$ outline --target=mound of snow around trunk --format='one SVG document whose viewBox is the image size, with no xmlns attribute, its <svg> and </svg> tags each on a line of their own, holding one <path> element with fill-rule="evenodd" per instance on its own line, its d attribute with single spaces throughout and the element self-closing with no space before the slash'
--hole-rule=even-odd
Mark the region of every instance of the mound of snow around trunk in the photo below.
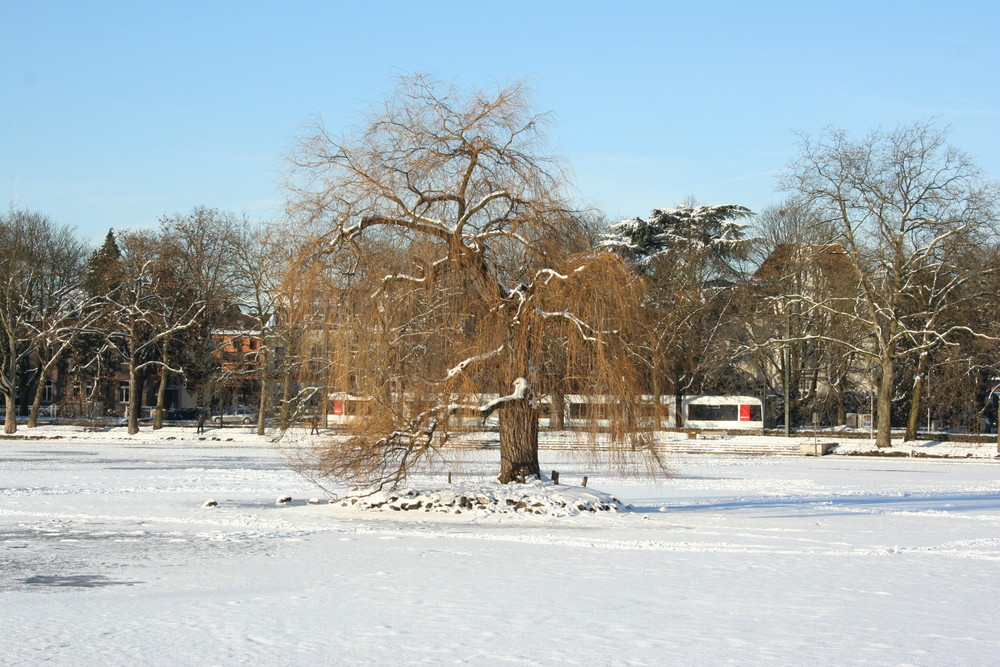
<svg viewBox="0 0 1000 667">
<path fill-rule="evenodd" d="M 627 508 L 618 499 L 606 493 L 577 486 L 558 485 L 548 481 L 533 480 L 522 484 L 501 484 L 497 482 L 474 484 L 455 484 L 434 488 L 403 488 L 371 492 L 359 491 L 354 495 L 331 502 L 340 506 L 362 510 L 387 511 L 416 511 L 458 514 L 467 513 L 478 515 L 519 513 L 547 516 L 572 516 L 587 512 L 617 512 Z"/>
</svg>

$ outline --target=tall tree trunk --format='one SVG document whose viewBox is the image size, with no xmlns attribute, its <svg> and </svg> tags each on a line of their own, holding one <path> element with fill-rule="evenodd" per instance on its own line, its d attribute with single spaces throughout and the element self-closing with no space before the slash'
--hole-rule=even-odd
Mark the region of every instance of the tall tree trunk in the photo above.
<svg viewBox="0 0 1000 667">
<path fill-rule="evenodd" d="M 893 385 L 894 365 L 891 351 L 885 351 L 881 360 L 881 375 L 878 392 L 876 408 L 876 447 L 881 448 L 891 447 L 891 401 Z"/>
<path fill-rule="evenodd" d="M 27 358 L 21 360 L 19 371 L 16 376 L 18 379 L 20 391 L 15 393 L 19 396 L 17 403 L 17 414 L 24 415 L 28 413 L 30 404 L 29 399 L 30 392 L 28 391 L 29 383 L 28 379 Z"/>
<path fill-rule="evenodd" d="M 906 431 L 904 437 L 904 442 L 915 440 L 917 436 L 917 432 L 920 418 L 921 404 L 921 397 L 926 380 L 926 375 L 928 364 L 928 356 L 926 352 L 922 352 L 918 358 L 918 363 L 912 389 L 911 402 Z"/>
<path fill-rule="evenodd" d="M 499 411 L 499 427 L 501 470 L 498 479 L 501 483 L 523 482 L 532 475 L 540 477 L 540 469 L 538 459 L 538 409 L 531 397 L 512 401 Z"/>
<path fill-rule="evenodd" d="M 41 400 L 45 385 L 46 377 L 46 368 L 40 370 L 39 380 L 36 386 L 29 413 L 27 425 L 28 428 L 35 428 L 37 425 L 37 420 L 40 409 Z"/>
<path fill-rule="evenodd" d="M 500 409 L 499 428 L 501 467 L 498 479 L 501 483 L 524 482 L 530 476 L 541 476 L 538 457 L 539 410 L 535 394 L 534 369 L 538 368 L 534 353 L 539 350 L 531 324 L 523 322 L 512 327 L 510 345 L 513 376 L 519 378 L 512 386 L 520 394 Z"/>
<path fill-rule="evenodd" d="M 662 390 L 658 370 L 654 367 L 651 374 L 652 393 L 654 429 L 658 431 L 663 429 L 662 416 Z"/>
<path fill-rule="evenodd" d="M 165 342 L 164 347 L 162 360 L 164 364 L 160 371 L 157 393 L 156 405 L 153 422 L 153 430 L 158 430 L 162 428 L 164 406 L 166 389 L 168 384 L 169 372 L 166 367 L 169 361 L 169 356 Z"/>
<path fill-rule="evenodd" d="M 257 435 L 261 436 L 265 434 L 265 414 L 267 406 L 267 400 L 270 390 L 270 386 L 268 381 L 270 356 L 266 350 L 261 352 L 260 384 L 260 395 L 258 409 L 257 427 L 256 431 Z M 263 331 L 259 339 L 264 340 Z"/>
<path fill-rule="evenodd" d="M 16 417 L 15 390 L 17 379 L 17 351 L 16 342 L 12 332 L 8 332 L 5 343 L 6 358 L 0 371 L 3 375 L 3 380 L 0 384 L 3 388 L 2 394 L 5 400 L 5 415 L 4 432 L 11 435 L 17 431 Z"/>
<path fill-rule="evenodd" d="M 791 353 L 790 346 L 786 344 L 783 348 L 782 353 L 783 414 L 784 421 L 783 424 L 785 437 L 789 437 L 791 433 L 792 399 L 791 386 L 792 386 L 791 375 Z M 786 337 L 791 335 L 786 332 Z"/>
<path fill-rule="evenodd" d="M 830 387 L 834 397 L 836 412 L 836 425 L 842 425 L 846 424 L 845 387 L 847 383 L 846 379 L 842 374 L 836 373 L 831 367 L 829 376 L 831 379 L 835 377 L 835 381 L 830 382 Z"/>
<path fill-rule="evenodd" d="M 684 427 L 685 423 L 683 408 L 683 393 L 674 393 L 674 406 L 675 426 L 679 429 Z"/>
<path fill-rule="evenodd" d="M 291 422 L 292 408 L 291 404 L 292 392 L 292 373 L 286 369 L 284 375 L 282 393 L 281 428 L 284 430 L 288 428 Z"/>
<path fill-rule="evenodd" d="M 329 410 L 329 395 L 330 391 L 328 382 L 322 385 L 322 393 L 319 405 L 320 413 L 320 427 L 326 430 L 329 426 L 328 422 Z"/>
<path fill-rule="evenodd" d="M 128 434 L 133 435 L 139 432 L 139 427 L 138 423 L 141 404 L 141 385 L 140 374 L 133 363 L 130 363 L 129 376 L 129 399 L 127 408 L 128 416 L 127 415 Z"/>
<path fill-rule="evenodd" d="M 5 413 L 4 432 L 7 434 L 11 434 L 15 433 L 17 429 L 16 420 L 16 408 L 13 393 L 11 392 L 4 391 L 3 394 L 5 401 Z"/>
<path fill-rule="evenodd" d="M 807 398 L 815 404 L 818 392 L 819 369 L 818 365 L 814 365 L 811 369 L 808 369 L 809 375 L 808 381 L 809 383 L 808 397 Z"/>
<path fill-rule="evenodd" d="M 550 428 L 557 430 L 565 430 L 565 408 L 566 410 L 565 395 L 560 387 L 556 387 L 551 394 L 551 406 Z"/>
</svg>

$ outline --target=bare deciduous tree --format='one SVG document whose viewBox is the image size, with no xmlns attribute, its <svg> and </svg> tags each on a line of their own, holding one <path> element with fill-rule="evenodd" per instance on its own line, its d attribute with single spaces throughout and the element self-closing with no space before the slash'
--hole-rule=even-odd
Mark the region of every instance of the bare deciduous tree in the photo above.
<svg viewBox="0 0 1000 667">
<path fill-rule="evenodd" d="M 245 365 L 258 378 L 260 389 L 257 422 L 257 433 L 263 436 L 265 429 L 265 420 L 271 396 L 277 338 L 275 326 L 281 298 L 280 283 L 286 268 L 287 249 L 275 232 L 266 225 L 243 221 L 237 228 L 237 236 L 233 251 L 234 298 L 243 312 L 253 323 L 253 331 L 249 332 L 259 343 L 259 347 Z"/>
<path fill-rule="evenodd" d="M 355 398 L 351 440 L 330 443 L 319 452 L 319 469 L 338 478 L 384 486 L 402 481 L 414 460 L 432 455 L 464 418 L 500 416 L 500 482 L 508 483 L 539 475 L 537 446 L 540 403 L 557 382 L 576 391 L 605 396 L 609 420 L 635 421 L 636 373 L 628 362 L 623 337 L 637 311 L 636 281 L 612 255 L 572 254 L 584 230 L 563 196 L 557 162 L 543 155 L 542 117 L 528 113 L 526 89 L 518 83 L 491 93 L 458 91 L 418 76 L 407 78 L 382 106 L 369 111 L 364 127 L 353 136 L 338 140 L 317 124 L 294 157 L 290 184 L 292 213 L 305 219 L 310 227 L 325 226 L 312 257 L 336 268 L 337 279 L 325 288 L 339 290 L 342 307 L 337 315 L 334 386 Z M 546 373 L 545 343 L 554 330 L 567 334 L 562 377 Z"/>
<path fill-rule="evenodd" d="M 818 211 L 835 229 L 834 241 L 843 246 L 857 276 L 856 296 L 821 298 L 802 293 L 793 295 L 805 310 L 821 310 L 864 327 L 870 339 L 862 346 L 843 340 L 835 341 L 870 359 L 879 369 L 877 404 L 877 445 L 889 447 L 896 357 L 905 350 L 917 355 L 935 345 L 952 345 L 956 334 L 978 334 L 963 324 L 939 322 L 938 314 L 968 278 L 948 254 L 962 239 L 974 239 L 994 224 L 995 186 L 985 182 L 970 156 L 946 144 L 946 134 L 929 123 L 918 123 L 889 132 L 875 131 L 860 141 L 851 140 L 845 131 L 830 129 L 818 138 L 803 136 L 800 155 L 782 184 L 803 205 Z"/>
<path fill-rule="evenodd" d="M 756 240 L 753 251 L 759 265 L 750 282 L 751 300 L 742 324 L 747 332 L 749 356 L 758 367 L 769 392 L 781 391 L 787 398 L 784 414 L 788 426 L 805 423 L 804 413 L 816 412 L 837 423 L 845 423 L 849 393 L 854 397 L 859 370 L 858 355 L 852 348 L 863 346 L 866 333 L 863 328 L 822 309 L 804 308 L 798 295 L 809 293 L 816 302 L 836 297 L 848 298 L 856 295 L 857 278 L 843 248 L 833 242 L 830 226 L 813 210 L 797 206 L 789 200 L 780 205 L 765 208 L 755 221 Z M 849 345 L 832 344 L 830 340 L 847 341 Z"/>
<path fill-rule="evenodd" d="M 219 367 L 214 355 L 218 351 L 211 335 L 213 330 L 223 325 L 229 309 L 236 300 L 236 288 L 234 272 L 239 223 L 234 215 L 216 209 L 197 207 L 187 214 L 160 219 L 160 234 L 166 245 L 172 246 L 177 269 L 183 277 L 189 295 L 205 306 L 196 326 L 183 332 L 181 339 L 172 346 L 172 353 L 178 357 L 177 364 L 184 366 L 186 387 L 198 396 L 197 405 L 203 407 L 209 404 L 208 387 L 212 377 L 217 375 Z M 168 373 L 161 368 L 161 389 Z"/>
<path fill-rule="evenodd" d="M 39 271 L 35 290 L 30 296 L 33 312 L 29 325 L 36 369 L 36 386 L 28 417 L 28 427 L 33 429 L 37 424 L 42 398 L 50 372 L 62 361 L 81 333 L 87 329 L 96 317 L 96 310 L 86 298 L 81 287 L 86 246 L 70 227 L 54 227 L 49 233 L 42 254 L 34 260 Z"/>
<path fill-rule="evenodd" d="M 127 367 L 129 378 L 127 411 L 128 433 L 137 434 L 142 392 L 146 374 L 154 368 L 180 375 L 184 374 L 182 369 L 172 365 L 166 344 L 181 332 L 196 326 L 205 305 L 187 293 L 187 287 L 178 282 L 174 255 L 163 252 L 159 237 L 151 234 L 130 233 L 122 235 L 120 281 L 104 298 L 107 328 L 104 343 L 115 359 Z"/>
<path fill-rule="evenodd" d="M 38 387 L 33 402 L 29 425 L 33 426 L 37 417 L 40 392 L 44 386 L 46 373 L 65 351 L 78 325 L 80 267 L 83 249 L 71 228 L 58 225 L 45 216 L 31 211 L 11 209 L 8 214 L 0 216 L 0 235 L 4 240 L 0 253 L 0 393 L 6 402 L 5 433 L 16 432 L 16 396 L 19 388 L 26 391 L 29 383 L 24 371 L 29 356 L 34 350 L 39 367 L 35 369 Z"/>
</svg>

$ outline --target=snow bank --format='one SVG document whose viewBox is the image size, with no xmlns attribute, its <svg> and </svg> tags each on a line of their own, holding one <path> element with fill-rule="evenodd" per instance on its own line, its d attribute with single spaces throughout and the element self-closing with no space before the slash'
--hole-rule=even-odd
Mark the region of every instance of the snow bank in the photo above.
<svg viewBox="0 0 1000 667">
<path fill-rule="evenodd" d="M 269 445 L 275 441 L 281 433 L 270 431 L 262 436 L 256 435 L 256 426 L 230 426 L 220 427 L 206 426 L 204 434 L 198 434 L 195 427 L 167 426 L 155 431 L 149 424 L 142 424 L 138 433 L 129 434 L 126 426 L 108 425 L 93 427 L 47 424 L 31 428 L 19 424 L 17 433 L 2 437 L 9 440 L 68 440 L 98 444 L 150 444 L 157 445 L 178 444 L 199 444 L 230 447 L 257 447 Z M 306 429 L 290 429 L 290 431 L 306 431 Z"/>
<path fill-rule="evenodd" d="M 413 511 L 485 516 L 495 514 L 510 514 L 537 515 L 551 517 L 572 516 L 588 512 L 617 512 L 627 508 L 616 498 L 606 493 L 581 487 L 558 485 L 552 482 L 535 480 L 522 484 L 501 484 L 496 482 L 455 484 L 436 488 L 403 488 L 390 491 L 358 492 L 349 497 L 330 502 L 342 507 L 357 510 L 372 510 L 388 512 Z"/>
<path fill-rule="evenodd" d="M 931 458 L 966 458 L 985 459 L 998 458 L 997 443 L 983 443 L 919 440 L 909 442 L 893 441 L 892 447 L 879 449 L 871 440 L 842 440 L 831 452 L 831 454 L 853 456 L 877 456 Z"/>
</svg>

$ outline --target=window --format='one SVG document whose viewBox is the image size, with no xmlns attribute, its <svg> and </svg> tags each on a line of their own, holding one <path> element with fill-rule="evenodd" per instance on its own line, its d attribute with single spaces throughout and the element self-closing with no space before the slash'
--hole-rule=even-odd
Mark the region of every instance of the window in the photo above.
<svg viewBox="0 0 1000 667">
<path fill-rule="evenodd" d="M 53 383 L 51 379 L 46 379 L 43 389 L 42 396 L 42 401 L 50 404 L 53 400 Z"/>
<path fill-rule="evenodd" d="M 128 382 L 120 382 L 118 389 L 118 399 L 119 403 L 128 403 L 130 398 L 130 390 Z"/>
<path fill-rule="evenodd" d="M 698 421 L 738 421 L 739 413 L 739 406 L 734 404 L 730 405 L 690 404 L 688 407 L 688 419 Z"/>
<path fill-rule="evenodd" d="M 752 404 L 741 404 L 739 407 L 739 417 L 740 421 L 761 421 L 761 409 L 760 405 Z"/>
<path fill-rule="evenodd" d="M 571 419 L 595 419 L 599 420 L 608 418 L 608 410 L 606 405 L 602 403 L 569 403 L 569 415 Z"/>
</svg>

